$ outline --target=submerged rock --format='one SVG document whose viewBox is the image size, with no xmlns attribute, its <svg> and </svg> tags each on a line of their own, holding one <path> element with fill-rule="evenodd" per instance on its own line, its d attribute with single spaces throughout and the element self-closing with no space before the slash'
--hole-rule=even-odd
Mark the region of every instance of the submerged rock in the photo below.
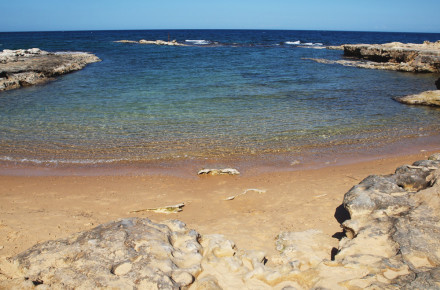
<svg viewBox="0 0 440 290">
<path fill-rule="evenodd" d="M 426 91 L 419 94 L 410 95 L 401 97 L 396 97 L 393 99 L 401 103 L 411 105 L 417 105 L 436 106 L 436 107 L 440 106 L 440 90 L 434 90 L 432 91 Z"/>
<path fill-rule="evenodd" d="M 79 52 L 65 53 L 51 53 L 35 48 L 25 50 L 3 50 L 0 54 L 0 91 L 14 89 L 46 82 L 57 76 L 84 68 L 87 64 L 100 61 L 99 58 L 92 54 Z"/>
</svg>

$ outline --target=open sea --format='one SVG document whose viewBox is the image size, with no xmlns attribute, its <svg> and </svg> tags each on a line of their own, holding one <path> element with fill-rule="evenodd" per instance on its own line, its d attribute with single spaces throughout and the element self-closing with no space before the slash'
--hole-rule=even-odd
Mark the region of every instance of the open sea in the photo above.
<svg viewBox="0 0 440 290">
<path fill-rule="evenodd" d="M 0 33 L 0 50 L 38 48 L 49 51 L 84 51 L 96 54 L 103 61 L 88 65 L 85 69 L 62 76 L 46 84 L 16 90 L 0 92 L 0 166 L 7 168 L 36 166 L 45 168 L 134 166 L 140 168 L 160 167 L 169 168 L 175 165 L 195 164 L 200 167 L 211 165 L 245 167 L 255 165 L 279 167 L 335 162 L 339 159 L 360 158 L 414 149 L 440 149 L 440 108 L 408 106 L 394 102 L 391 98 L 435 89 L 434 83 L 440 74 L 422 74 L 364 69 L 317 63 L 306 58 L 342 59 L 342 51 L 324 49 L 325 46 L 349 43 L 383 43 L 395 41 L 419 43 L 440 40 L 440 34 L 357 32 L 248 30 L 138 30 L 134 31 L 101 31 Z M 117 43 L 116 40 L 168 40 L 168 38 L 191 45 L 186 47 Z"/>
</svg>

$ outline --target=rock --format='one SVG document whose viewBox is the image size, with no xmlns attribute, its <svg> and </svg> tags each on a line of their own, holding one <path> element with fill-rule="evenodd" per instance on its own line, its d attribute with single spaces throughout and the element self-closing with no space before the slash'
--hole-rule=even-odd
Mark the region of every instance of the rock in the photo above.
<svg viewBox="0 0 440 290">
<path fill-rule="evenodd" d="M 153 45 L 172 46 L 187 46 L 186 44 L 180 43 L 175 40 L 170 41 L 156 40 L 146 40 L 142 39 L 138 41 L 126 40 L 122 40 L 116 41 L 114 42 L 121 43 L 135 43 Z"/>
<path fill-rule="evenodd" d="M 417 105 L 436 106 L 436 107 L 440 106 L 440 90 L 435 90 L 433 91 L 426 91 L 419 94 L 410 95 L 401 97 L 397 97 L 393 98 L 395 100 L 401 103 L 411 105 Z"/>
<path fill-rule="evenodd" d="M 95 55 L 87 53 L 51 53 L 35 48 L 25 50 L 4 50 L 0 54 L 0 91 L 12 89 L 43 83 L 48 81 L 57 76 L 84 68 L 87 64 L 100 61 Z"/>
<path fill-rule="evenodd" d="M 436 153 L 432 155 L 427 159 L 430 161 L 440 161 L 440 153 Z"/>
<path fill-rule="evenodd" d="M 338 253 L 334 259 L 346 267 L 350 265 L 366 270 L 369 274 L 361 279 L 376 277 L 362 287 L 370 287 L 379 281 L 381 288 L 391 284 L 400 288 L 408 287 L 419 274 L 438 269 L 440 262 L 440 205 L 440 165 L 435 162 L 418 161 L 411 166 L 400 166 L 393 175 L 382 177 L 369 177 L 356 186 L 344 196 L 344 205 L 350 213 L 351 219 L 343 223 L 344 227 L 351 232 L 350 236 L 341 240 Z M 437 279 L 436 284 L 431 282 L 425 285 L 439 285 Z"/>
<path fill-rule="evenodd" d="M 118 43 L 139 43 L 139 41 L 125 40 L 121 40 L 117 41 L 114 42 Z"/>
<path fill-rule="evenodd" d="M 340 46 L 327 46 L 326 48 L 330 50 L 342 50 L 342 51 L 344 50 L 344 46 L 342 45 L 338 45 Z"/>
<path fill-rule="evenodd" d="M 198 175 L 213 175 L 211 176 L 220 175 L 239 175 L 240 173 L 238 170 L 230 168 L 226 168 L 224 169 L 203 169 L 198 172 Z"/>
<path fill-rule="evenodd" d="M 340 64 L 346 66 L 374 69 L 402 71 L 409 72 L 425 72 L 436 73 L 440 72 L 440 40 L 434 43 L 428 42 L 421 44 L 407 44 L 396 42 L 381 44 L 348 44 L 342 45 L 345 57 L 354 58 L 358 60 L 342 60 L 310 59 L 320 63 L 335 64 Z"/>
<path fill-rule="evenodd" d="M 201 256 L 199 252 L 202 248 L 198 242 L 199 235 L 194 231 L 188 230 L 184 224 L 178 221 L 170 221 L 160 224 L 154 223 L 147 219 L 129 218 L 101 225 L 89 231 L 76 234 L 66 239 L 51 241 L 36 245 L 28 250 L 12 258 L 11 262 L 17 269 L 15 276 L 8 280 L 6 285 L 0 283 L 0 288 L 10 285 L 26 285 L 27 281 L 52 288 L 130 288 L 148 285 L 163 289 L 176 289 L 181 286 L 190 284 L 193 278 L 200 270 Z"/>
<path fill-rule="evenodd" d="M 398 70 L 418 72 L 440 72 L 440 42 L 430 43 L 429 41 L 422 44 L 407 44 L 396 42 L 391 43 L 381 44 L 348 44 L 344 45 L 344 56 L 357 58 L 375 62 L 378 63 L 386 63 L 393 64 L 393 70 Z"/>
<path fill-rule="evenodd" d="M 110 271 L 114 274 L 120 276 L 124 275 L 131 271 L 132 268 L 132 264 L 129 262 L 124 262 L 124 263 L 114 266 L 112 270 Z"/>
<path fill-rule="evenodd" d="M 440 89 L 440 78 L 438 78 L 435 82 L 436 87 L 439 91 Z"/>
<path fill-rule="evenodd" d="M 194 279 L 194 278 L 190 273 L 183 271 L 174 271 L 171 277 L 173 281 L 181 287 L 187 286 L 193 283 Z"/>
<path fill-rule="evenodd" d="M 218 282 L 216 278 L 212 276 L 205 276 L 204 278 L 200 279 L 193 284 L 191 288 L 191 289 L 198 290 L 222 290 L 222 289 L 218 284 Z"/>
<path fill-rule="evenodd" d="M 293 267 L 303 271 L 315 267 L 325 259 L 331 259 L 332 242 L 332 238 L 322 233 L 322 231 L 314 230 L 309 230 L 302 232 L 286 232 L 282 233 L 277 237 L 276 244 L 276 248 L 281 254 L 282 260 L 284 264 L 291 263 Z"/>
</svg>

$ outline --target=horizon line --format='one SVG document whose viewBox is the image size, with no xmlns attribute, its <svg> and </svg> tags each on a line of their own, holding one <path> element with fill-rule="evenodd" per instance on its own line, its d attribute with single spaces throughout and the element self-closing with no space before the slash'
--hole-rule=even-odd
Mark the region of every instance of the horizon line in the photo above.
<svg viewBox="0 0 440 290">
<path fill-rule="evenodd" d="M 106 31 L 149 31 L 184 30 L 238 30 L 261 31 L 313 31 L 336 32 L 353 32 L 376 33 L 403 33 L 426 34 L 440 34 L 440 30 L 439 32 L 401 31 L 386 31 L 364 30 L 336 30 L 328 29 L 293 29 L 257 28 L 250 29 L 234 28 L 165 28 L 147 29 L 139 28 L 137 29 L 82 29 L 74 30 L 76 29 L 68 30 L 28 30 L 6 31 L 0 31 L 0 33 L 29 33 L 52 32 L 83 32 Z"/>
</svg>

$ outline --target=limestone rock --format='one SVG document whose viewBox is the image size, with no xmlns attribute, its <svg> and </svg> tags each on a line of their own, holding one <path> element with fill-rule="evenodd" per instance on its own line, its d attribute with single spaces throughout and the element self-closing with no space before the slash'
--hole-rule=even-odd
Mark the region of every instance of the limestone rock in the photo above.
<svg viewBox="0 0 440 290">
<path fill-rule="evenodd" d="M 352 59 L 337 60 L 317 59 L 310 59 L 320 63 L 335 64 L 340 64 L 346 66 L 374 69 L 402 71 L 409 72 L 427 72 L 436 73 L 440 72 L 440 40 L 434 43 L 426 42 L 422 44 L 408 44 L 396 42 L 381 44 L 348 44 L 342 45 L 344 52 L 344 56 Z"/>
<path fill-rule="evenodd" d="M 43 83 L 57 76 L 84 68 L 87 64 L 100 61 L 100 59 L 93 54 L 76 52 L 74 53 L 51 53 L 35 48 L 25 50 L 3 50 L 0 54 L 0 91 L 19 88 L 24 86 L 28 86 Z"/>
<path fill-rule="evenodd" d="M 426 42 L 422 44 L 407 44 L 396 42 L 381 44 L 350 44 L 344 45 L 344 55 L 350 57 L 354 57 L 378 63 L 385 63 L 394 64 L 394 70 L 398 70 L 420 72 L 440 72 L 440 41 L 434 43 Z M 406 65 L 401 66 L 402 63 Z"/>
<path fill-rule="evenodd" d="M 186 44 L 177 42 L 176 40 L 169 41 L 157 40 L 146 40 L 142 39 L 138 41 L 126 40 L 122 40 L 116 41 L 114 42 L 121 43 L 135 43 L 152 45 L 171 46 L 187 46 Z"/>
<path fill-rule="evenodd" d="M 334 259 L 345 267 L 356 267 L 365 271 L 369 275 L 343 282 L 347 285 L 354 286 L 363 281 L 362 288 L 376 286 L 381 288 L 394 286 L 399 288 L 411 288 L 415 285 L 427 285 L 436 289 L 440 288 L 439 280 L 435 280 L 440 263 L 440 165 L 438 161 L 432 160 L 414 162 L 412 166 L 400 166 L 393 175 L 384 177 L 369 177 L 356 186 L 344 196 L 344 205 L 350 213 L 351 219 L 344 222 L 343 226 L 352 233 L 340 241 L 339 252 Z M 419 275 L 430 278 L 429 282 L 416 281 Z"/>
<path fill-rule="evenodd" d="M 276 249 L 281 252 L 282 259 L 284 263 L 291 263 L 293 267 L 303 271 L 315 267 L 325 259 L 330 260 L 331 258 L 332 242 L 332 238 L 322 233 L 322 231 L 314 230 L 309 230 L 302 232 L 284 232 L 279 235 L 276 241 Z"/>
<path fill-rule="evenodd" d="M 436 107 L 440 106 L 440 90 L 434 90 L 432 91 L 427 91 L 417 94 L 400 97 L 398 97 L 392 98 L 395 100 L 403 104 L 416 105 L 436 106 Z"/>
<path fill-rule="evenodd" d="M 148 285 L 160 289 L 174 289 L 191 284 L 194 278 L 200 271 L 201 254 L 200 253 L 199 234 L 192 230 L 188 230 L 182 222 L 176 221 L 170 221 L 160 224 L 154 223 L 147 219 L 129 218 L 101 225 L 89 231 L 76 234 L 67 239 L 49 241 L 35 246 L 11 259 L 12 264 L 17 266 L 16 276 L 5 285 L 0 284 L 0 288 L 9 285 L 27 285 L 29 281 L 36 285 L 42 285 L 52 288 L 130 288 Z"/>
</svg>

